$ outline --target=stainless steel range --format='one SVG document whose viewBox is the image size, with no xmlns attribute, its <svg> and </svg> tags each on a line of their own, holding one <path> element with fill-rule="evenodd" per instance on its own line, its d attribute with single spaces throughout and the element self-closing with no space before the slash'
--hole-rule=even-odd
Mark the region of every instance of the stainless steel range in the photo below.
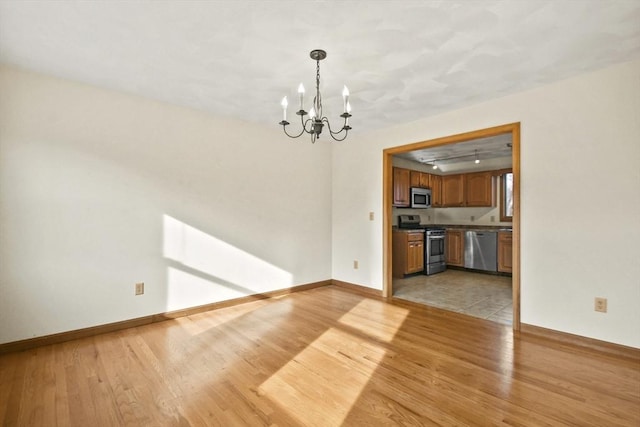
<svg viewBox="0 0 640 427">
<path fill-rule="evenodd" d="M 441 272 L 446 270 L 445 251 L 445 228 L 441 226 L 420 224 L 420 215 L 400 215 L 398 218 L 398 228 L 405 229 L 419 229 L 425 231 L 424 274 L 429 275 Z"/>
<path fill-rule="evenodd" d="M 425 274 L 429 275 L 444 271 L 446 270 L 445 251 L 445 228 L 436 226 L 425 229 Z"/>
</svg>

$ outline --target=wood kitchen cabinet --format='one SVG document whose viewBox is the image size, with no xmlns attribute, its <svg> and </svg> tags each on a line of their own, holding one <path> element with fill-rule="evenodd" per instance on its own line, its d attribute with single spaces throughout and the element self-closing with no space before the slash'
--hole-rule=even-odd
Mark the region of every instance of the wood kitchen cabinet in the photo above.
<svg viewBox="0 0 640 427">
<path fill-rule="evenodd" d="M 407 169 L 393 167 L 393 206 L 398 207 L 410 207 L 410 175 L 411 171 Z"/>
<path fill-rule="evenodd" d="M 442 189 L 441 202 L 441 207 L 460 207 L 465 205 L 465 174 L 456 174 L 454 175 L 446 175 L 442 176 L 442 180 L 441 189 Z"/>
<path fill-rule="evenodd" d="M 512 273 L 512 232 L 502 231 L 498 233 L 498 272 Z"/>
<path fill-rule="evenodd" d="M 438 175 L 430 175 L 430 187 L 432 191 L 432 207 L 442 207 L 442 177 Z"/>
<path fill-rule="evenodd" d="M 450 175 L 436 175 L 414 170 L 393 167 L 393 207 L 410 207 L 410 187 L 431 188 L 431 206 L 436 208 L 443 207 L 496 207 L 496 171 L 491 171 L 471 173 L 465 173 Z"/>
<path fill-rule="evenodd" d="M 410 187 L 430 188 L 430 174 L 418 171 L 410 170 Z"/>
<path fill-rule="evenodd" d="M 393 236 L 392 273 L 395 278 L 402 278 L 407 274 L 417 273 L 424 270 L 424 232 L 412 232 L 394 231 Z"/>
<path fill-rule="evenodd" d="M 464 182 L 465 202 L 465 206 L 470 207 L 492 207 L 496 205 L 495 192 L 495 181 L 496 181 L 492 172 L 480 172 L 476 173 L 470 173 L 464 174 L 465 184 Z"/>
<path fill-rule="evenodd" d="M 446 230 L 445 238 L 446 254 L 445 258 L 447 266 L 448 265 L 464 267 L 464 230 Z"/>
</svg>

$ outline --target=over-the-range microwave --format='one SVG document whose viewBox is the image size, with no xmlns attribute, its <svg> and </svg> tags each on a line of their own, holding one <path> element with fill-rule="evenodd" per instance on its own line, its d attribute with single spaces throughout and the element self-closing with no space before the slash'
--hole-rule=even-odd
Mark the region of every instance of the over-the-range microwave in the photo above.
<svg viewBox="0 0 640 427">
<path fill-rule="evenodd" d="M 410 187 L 410 208 L 431 208 L 431 190 L 426 188 Z"/>
</svg>

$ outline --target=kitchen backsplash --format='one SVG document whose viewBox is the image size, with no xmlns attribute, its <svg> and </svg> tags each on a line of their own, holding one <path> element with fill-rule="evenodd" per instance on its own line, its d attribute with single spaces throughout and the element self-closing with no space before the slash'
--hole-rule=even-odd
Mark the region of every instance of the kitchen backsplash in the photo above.
<svg viewBox="0 0 640 427">
<path fill-rule="evenodd" d="M 498 207 L 492 208 L 485 208 L 441 208 L 419 209 L 393 208 L 392 211 L 393 220 L 392 224 L 397 227 L 398 221 L 397 217 L 400 215 L 419 215 L 421 219 L 421 224 L 445 224 L 468 225 L 505 225 L 512 226 L 511 222 L 499 222 L 500 212 Z"/>
</svg>

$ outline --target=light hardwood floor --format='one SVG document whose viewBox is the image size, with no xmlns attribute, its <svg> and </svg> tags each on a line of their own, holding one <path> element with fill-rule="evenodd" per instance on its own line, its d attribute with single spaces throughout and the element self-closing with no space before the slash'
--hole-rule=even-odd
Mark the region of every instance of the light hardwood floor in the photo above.
<svg viewBox="0 0 640 427">
<path fill-rule="evenodd" d="M 444 425 L 521 425 L 640 426 L 640 360 L 634 356 L 621 357 L 525 335 L 515 336 L 510 327 L 480 319 L 402 301 L 391 303 L 365 297 L 331 285 L 270 300 L 258 301 L 160 323 L 0 356 L 0 424 L 7 426 L 41 425 L 106 426 L 124 425 L 323 426 Z"/>
</svg>

